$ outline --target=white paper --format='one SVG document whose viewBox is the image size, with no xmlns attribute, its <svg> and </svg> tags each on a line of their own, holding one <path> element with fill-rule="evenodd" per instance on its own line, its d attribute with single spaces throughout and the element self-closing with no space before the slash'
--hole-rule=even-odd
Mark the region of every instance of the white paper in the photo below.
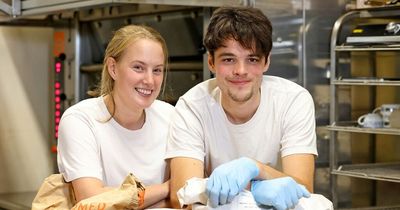
<svg viewBox="0 0 400 210">
<path fill-rule="evenodd" d="M 262 208 L 258 206 L 252 195 L 249 191 L 245 190 L 239 193 L 233 200 L 230 204 L 223 205 L 213 209 L 210 205 L 207 205 L 208 198 L 205 192 L 207 179 L 198 178 L 194 177 L 186 182 L 185 186 L 180 189 L 177 194 L 181 207 L 185 205 L 192 205 L 192 210 L 260 210 L 273 209 L 271 208 Z M 323 196 L 318 194 L 311 194 L 310 198 L 301 198 L 298 203 L 293 210 L 333 210 L 332 202 Z"/>
</svg>

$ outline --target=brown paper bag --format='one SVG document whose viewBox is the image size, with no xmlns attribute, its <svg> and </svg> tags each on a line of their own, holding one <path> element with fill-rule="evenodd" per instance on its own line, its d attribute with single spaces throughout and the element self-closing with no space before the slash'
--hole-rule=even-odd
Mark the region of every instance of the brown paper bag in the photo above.
<svg viewBox="0 0 400 210">
<path fill-rule="evenodd" d="M 76 202 L 74 196 L 73 190 L 71 184 L 64 181 L 62 174 L 52 174 L 44 180 L 41 186 L 32 203 L 32 210 L 53 209 L 59 209 L 61 210 L 66 209 L 70 209 L 74 206 Z"/>
<path fill-rule="evenodd" d="M 145 189 L 139 180 L 131 174 L 128 175 L 120 187 L 80 201 L 79 203 L 76 203 L 73 193 L 72 185 L 65 182 L 61 174 L 57 174 L 47 177 L 38 192 L 32 204 L 32 210 L 53 209 L 62 210 L 66 209 L 79 210 L 106 210 L 129 209 L 138 209 L 139 205 L 138 191 Z"/>
<path fill-rule="evenodd" d="M 97 195 L 86 199 L 81 201 L 74 206 L 72 210 L 106 210 L 129 209 L 139 209 L 139 205 L 138 190 L 144 190 L 144 186 L 137 180 L 138 179 L 131 174 L 126 177 L 124 182 L 119 188 L 106 192 Z"/>
</svg>

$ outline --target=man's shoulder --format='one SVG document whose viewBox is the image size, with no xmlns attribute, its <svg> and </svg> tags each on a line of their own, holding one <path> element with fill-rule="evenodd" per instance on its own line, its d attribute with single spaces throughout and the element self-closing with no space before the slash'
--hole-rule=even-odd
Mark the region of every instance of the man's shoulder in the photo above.
<svg viewBox="0 0 400 210">
<path fill-rule="evenodd" d="M 264 75 L 262 85 L 266 90 L 279 92 L 290 93 L 297 93 L 305 91 L 307 91 L 305 88 L 294 82 L 290 80 L 280 77 L 276 76 Z"/>
<path fill-rule="evenodd" d="M 295 103 L 299 105 L 299 102 L 304 103 L 312 103 L 313 100 L 311 95 L 308 90 L 296 83 L 286 79 L 272 76 L 267 76 L 269 77 L 264 78 L 262 90 L 262 97 L 266 100 L 272 101 L 282 108 L 288 107 L 287 105 Z"/>
<path fill-rule="evenodd" d="M 217 83 L 215 78 L 213 78 L 204 81 L 196 85 L 190 89 L 183 95 L 182 95 L 181 99 L 186 100 L 195 101 L 207 99 L 211 99 L 216 94 L 216 90 L 218 93 L 219 87 L 218 89 Z"/>
</svg>

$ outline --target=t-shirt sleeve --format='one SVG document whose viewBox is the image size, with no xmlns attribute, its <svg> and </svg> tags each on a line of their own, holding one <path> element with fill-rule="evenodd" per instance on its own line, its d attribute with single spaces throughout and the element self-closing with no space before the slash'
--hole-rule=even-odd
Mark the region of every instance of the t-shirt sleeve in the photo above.
<svg viewBox="0 0 400 210">
<path fill-rule="evenodd" d="M 316 147 L 315 120 L 315 113 L 313 100 L 310 94 L 306 91 L 302 91 L 288 104 L 287 111 L 284 116 L 283 127 L 283 137 L 281 141 L 281 149 L 282 157 L 293 154 L 297 154 L 301 153 L 306 154 L 311 154 L 318 155 Z"/>
<path fill-rule="evenodd" d="M 178 102 L 175 108 L 175 112 L 173 115 L 168 137 L 167 149 L 165 158 L 167 159 L 177 157 L 184 157 L 197 159 L 204 162 L 205 153 L 204 138 L 204 133 L 202 132 L 201 117 L 196 113 L 201 113 L 197 110 L 195 110 L 195 106 L 189 106 L 187 102 L 181 98 Z"/>
<path fill-rule="evenodd" d="M 80 115 L 70 115 L 65 116 L 61 119 L 59 128 L 58 151 L 57 161 L 60 172 L 68 182 L 78 178 L 85 177 L 93 177 L 103 181 L 99 147 L 98 149 L 96 142 L 93 127 L 85 117 Z"/>
</svg>

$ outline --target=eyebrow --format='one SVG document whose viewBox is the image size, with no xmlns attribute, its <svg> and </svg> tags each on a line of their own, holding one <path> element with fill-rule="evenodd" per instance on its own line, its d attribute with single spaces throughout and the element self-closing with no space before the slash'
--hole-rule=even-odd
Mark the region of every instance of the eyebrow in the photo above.
<svg viewBox="0 0 400 210">
<path fill-rule="evenodd" d="M 131 64 L 136 63 L 138 63 L 142 65 L 148 65 L 148 64 L 142 61 L 138 60 L 132 60 L 134 61 L 130 62 Z M 157 64 L 159 65 L 155 65 L 155 67 L 163 67 L 166 65 L 164 64 Z"/>
<path fill-rule="evenodd" d="M 138 60 L 134 60 L 130 62 L 131 64 L 136 63 L 138 63 L 143 65 L 147 64 L 145 62 Z"/>
<path fill-rule="evenodd" d="M 218 56 L 218 57 L 229 56 L 236 56 L 232 53 L 223 53 L 219 55 Z"/>
<path fill-rule="evenodd" d="M 235 54 L 231 53 L 223 53 L 219 55 L 218 56 L 218 57 L 231 56 L 237 56 Z M 246 57 L 260 57 L 260 58 L 263 56 L 256 54 L 250 54 Z"/>
<path fill-rule="evenodd" d="M 165 65 L 164 64 L 160 64 L 155 66 L 156 67 L 160 67 L 164 68 Z"/>
</svg>

